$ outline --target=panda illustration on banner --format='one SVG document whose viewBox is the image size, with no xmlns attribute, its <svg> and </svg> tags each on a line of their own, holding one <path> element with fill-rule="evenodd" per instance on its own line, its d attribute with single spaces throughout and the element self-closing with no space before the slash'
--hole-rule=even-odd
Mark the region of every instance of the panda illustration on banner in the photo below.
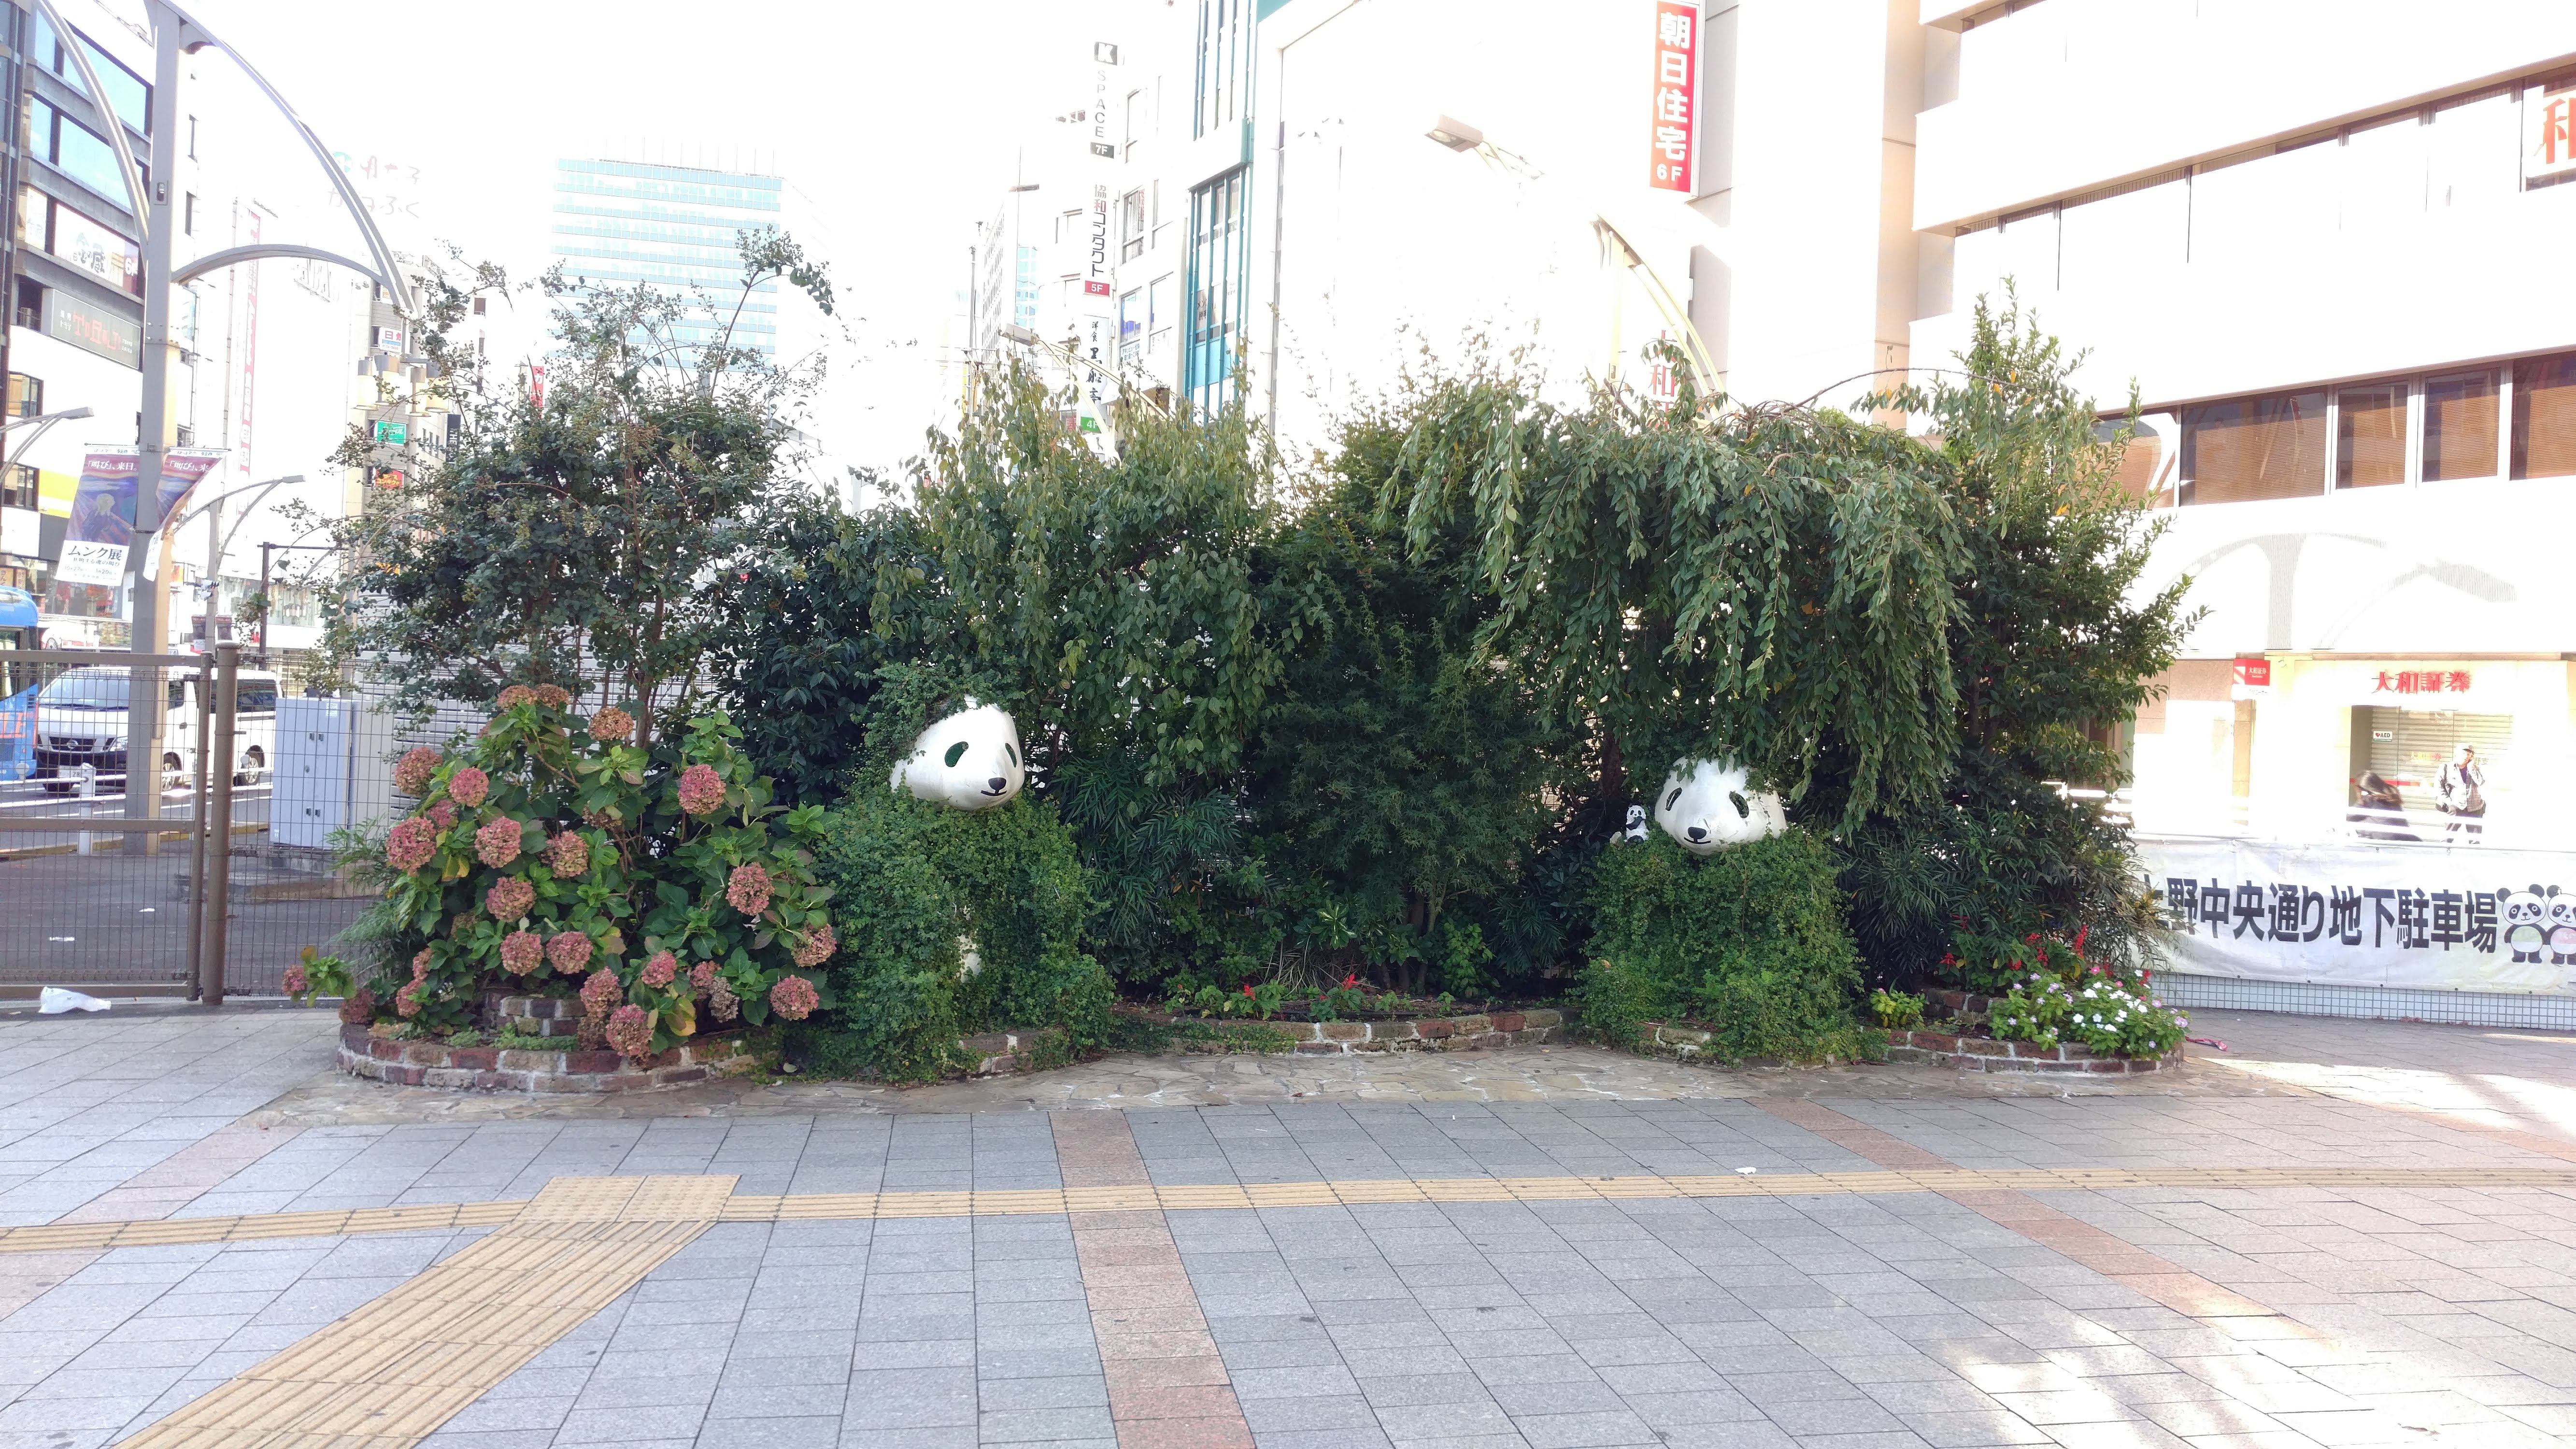
<svg viewBox="0 0 2576 1449">
<path fill-rule="evenodd" d="M 1681 762 L 1663 784 L 1655 811 L 1656 823 L 1686 850 L 1699 855 L 1779 835 L 1787 829 L 1786 809 L 1778 794 L 1750 789 L 1748 771 L 1742 766 L 1703 759 Z"/>
<path fill-rule="evenodd" d="M 2562 897 L 2558 887 L 2534 884 L 2526 889 L 2500 887 L 2497 892 L 2503 928 L 2500 939 L 2510 950 L 2512 964 L 2540 963 L 2544 947 L 2558 944 L 2558 937 L 2552 929 L 2553 920 L 2576 898 Z M 2568 932 L 2566 938 L 2568 957 L 2576 960 L 2576 912 L 2567 913 Z"/>
<path fill-rule="evenodd" d="M 2553 885 L 2548 891 L 2546 940 L 2550 950 L 2550 963 L 2555 966 L 2576 965 L 2576 893 L 2563 894 Z"/>
<path fill-rule="evenodd" d="M 970 695 L 963 710 L 935 722 L 919 736 L 913 754 L 893 767 L 888 787 L 892 790 L 906 789 L 921 800 L 967 811 L 981 811 L 1005 804 L 1019 793 L 1026 778 L 1015 725 L 1010 715 L 996 706 L 978 705 Z"/>
</svg>

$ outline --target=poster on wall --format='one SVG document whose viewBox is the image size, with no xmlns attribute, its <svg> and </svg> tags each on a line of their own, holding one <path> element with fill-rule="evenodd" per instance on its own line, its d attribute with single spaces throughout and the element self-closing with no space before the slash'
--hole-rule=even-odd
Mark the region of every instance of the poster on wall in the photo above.
<svg viewBox="0 0 2576 1449">
<path fill-rule="evenodd" d="M 125 581 L 129 551 L 134 543 L 140 449 L 127 447 L 88 449 L 74 496 L 62 554 L 53 575 L 57 585 L 117 586 Z M 160 518 L 166 520 L 222 457 L 222 450 L 171 449 L 165 456 L 158 493 Z"/>
<path fill-rule="evenodd" d="M 2136 842 L 2149 886 L 2173 935 L 2168 943 L 2174 969 L 2201 975 L 2264 981 L 2576 996 L 2576 854 L 2468 846 L 2422 848 L 2285 844 L 2205 838 L 2140 838 Z"/>
</svg>

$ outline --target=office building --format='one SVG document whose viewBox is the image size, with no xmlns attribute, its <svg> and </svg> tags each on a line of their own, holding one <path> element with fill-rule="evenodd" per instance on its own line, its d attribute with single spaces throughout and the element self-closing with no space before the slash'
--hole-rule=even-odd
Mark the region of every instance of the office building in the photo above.
<svg viewBox="0 0 2576 1449">
<path fill-rule="evenodd" d="M 772 361 L 778 353 L 779 287 L 772 279 L 742 297 L 738 239 L 743 232 L 781 226 L 783 184 L 780 177 L 631 161 L 566 159 L 557 161 L 552 222 L 552 256 L 580 289 L 624 289 L 643 283 L 684 303 L 687 311 L 673 326 L 673 339 L 687 354 L 679 364 L 693 365 L 698 350 L 719 340 Z"/>
</svg>

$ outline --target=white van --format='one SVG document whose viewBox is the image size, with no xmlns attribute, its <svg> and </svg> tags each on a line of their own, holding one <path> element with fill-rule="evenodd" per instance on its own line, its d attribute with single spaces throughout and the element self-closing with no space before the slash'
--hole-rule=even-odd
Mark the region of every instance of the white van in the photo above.
<svg viewBox="0 0 2576 1449">
<path fill-rule="evenodd" d="M 93 765 L 100 776 L 121 778 L 127 766 L 129 673 L 124 667 L 81 666 L 66 671 L 44 686 L 37 699 L 34 775 L 50 793 L 66 793 L 74 789 L 82 765 Z M 254 784 L 266 774 L 274 757 L 279 682 L 276 674 L 246 670 L 238 672 L 233 777 L 236 784 Z M 193 778 L 203 721 L 196 677 L 183 675 L 165 679 L 167 693 L 162 768 L 169 785 Z M 100 794 L 121 794 L 121 784 Z"/>
</svg>

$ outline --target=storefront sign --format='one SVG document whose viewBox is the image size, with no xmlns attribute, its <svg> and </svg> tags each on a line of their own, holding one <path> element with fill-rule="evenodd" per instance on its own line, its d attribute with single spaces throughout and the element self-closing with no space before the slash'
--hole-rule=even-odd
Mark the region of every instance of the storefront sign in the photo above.
<svg viewBox="0 0 2576 1449">
<path fill-rule="evenodd" d="M 2242 979 L 2433 989 L 2576 995 L 2576 854 L 2474 847 L 2291 845 L 2229 840 L 2140 837 L 2137 847 L 2168 927 L 2174 967 L 2197 974 Z"/>
<path fill-rule="evenodd" d="M 2376 671 L 2371 693 L 2378 695 L 2417 695 L 2470 692 L 2473 686 L 2473 674 L 2465 670 L 2400 669 Z"/>
<path fill-rule="evenodd" d="M 140 326 L 104 306 L 93 304 L 58 288 L 46 288 L 45 331 L 50 336 L 129 367 L 139 368 Z"/>
<path fill-rule="evenodd" d="M 1693 190 L 1697 54 L 1700 37 L 1700 15 L 1697 5 L 1657 0 L 1650 133 L 1650 183 L 1653 187 L 1689 193 Z"/>
<path fill-rule="evenodd" d="M 2525 180 L 2551 179 L 2576 173 L 2576 89 L 2545 93 L 2525 109 L 2530 120 L 2527 141 L 2525 164 Z"/>
<path fill-rule="evenodd" d="M 2233 661 L 2231 692 L 2230 699 L 2238 701 L 2265 698 L 2272 694 L 2271 660 L 2258 658 L 2238 658 Z"/>
<path fill-rule="evenodd" d="M 140 296 L 142 289 L 140 247 L 112 229 L 59 202 L 52 203 L 51 238 L 47 250 L 60 259 L 124 291 Z"/>
</svg>

